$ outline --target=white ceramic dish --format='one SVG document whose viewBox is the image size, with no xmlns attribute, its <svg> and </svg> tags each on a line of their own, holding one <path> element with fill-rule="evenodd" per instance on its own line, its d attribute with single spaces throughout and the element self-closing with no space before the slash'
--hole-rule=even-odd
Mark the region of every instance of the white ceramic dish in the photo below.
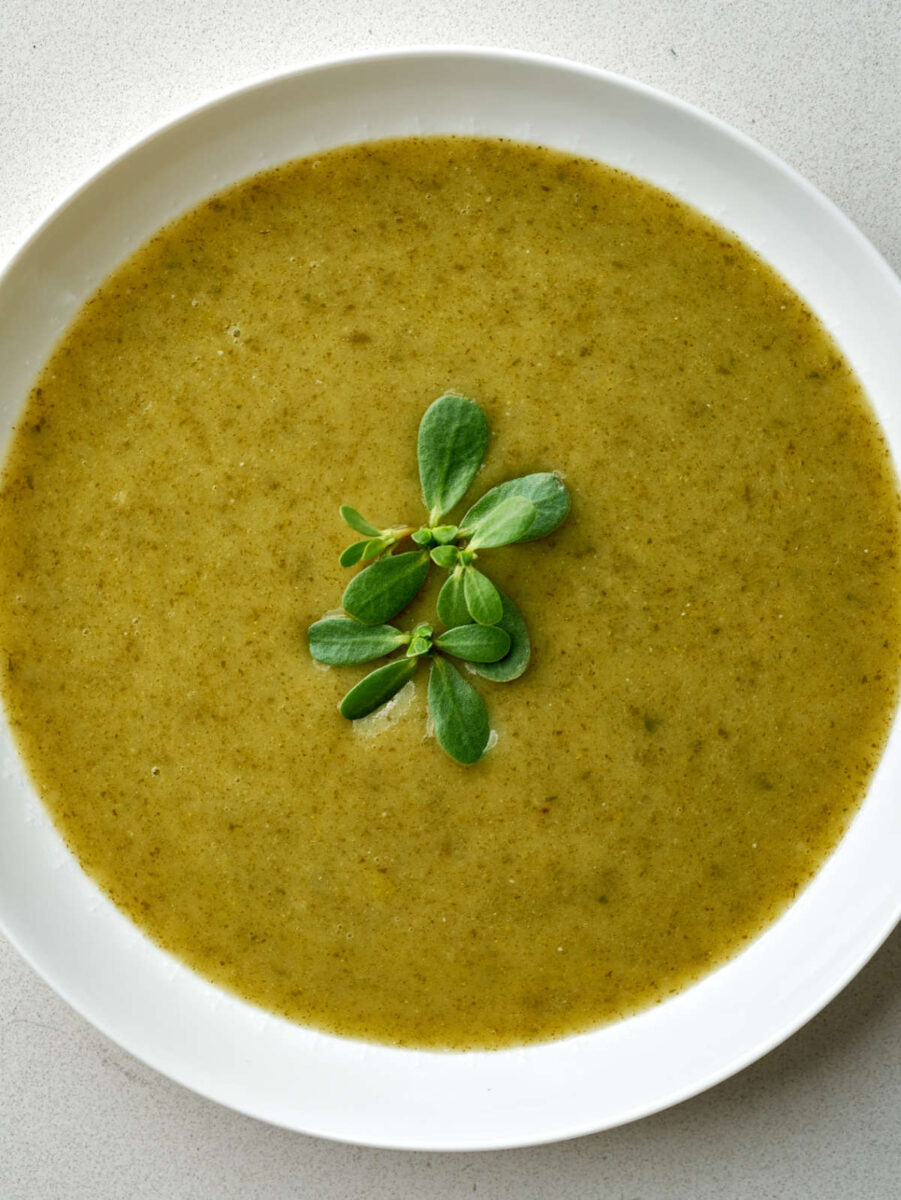
<svg viewBox="0 0 901 1200">
<path fill-rule="evenodd" d="M 63 997 L 107 1035 L 166 1075 L 233 1108 L 286 1127 L 357 1143 L 406 1148 L 473 1149 L 539 1143 L 606 1128 L 668 1106 L 723 1079 L 783 1040 L 825 1004 L 867 960 L 901 916 L 897 848 L 901 843 L 901 735 L 896 727 L 861 812 L 835 855 L 782 919 L 738 957 L 681 995 L 632 1019 L 557 1043 L 493 1053 L 446 1054 L 396 1050 L 323 1035 L 267 1015 L 215 989 L 152 945 L 85 879 L 36 800 L 5 727 L 0 732 L 0 922 L 10 940 Z M 36 371 L 80 304 L 116 263 L 169 219 L 217 189 L 269 165 L 342 143 L 420 132 L 482 133 L 541 143 L 607 161 L 669 190 L 742 236 L 802 294 L 836 337 L 871 395 L 896 456 L 901 460 L 901 285 L 875 251 L 833 206 L 788 168 L 741 135 L 677 100 L 599 71 L 530 55 L 484 51 L 430 49 L 369 56 L 313 66 L 254 84 L 206 105 L 151 135 L 80 188 L 41 226 L 0 279 L 0 437 L 5 441 Z"/>
</svg>

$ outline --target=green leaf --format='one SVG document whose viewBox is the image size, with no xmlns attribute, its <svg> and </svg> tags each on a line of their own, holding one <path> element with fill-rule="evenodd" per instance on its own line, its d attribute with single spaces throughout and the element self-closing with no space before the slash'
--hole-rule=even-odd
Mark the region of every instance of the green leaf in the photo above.
<svg viewBox="0 0 901 1200">
<path fill-rule="evenodd" d="M 367 675 L 353 688 L 347 693 L 339 706 L 339 710 L 343 716 L 351 720 L 355 720 L 366 716 L 391 699 L 412 677 L 418 666 L 418 658 L 403 658 L 393 661 Z"/>
<path fill-rule="evenodd" d="M 455 546 L 447 545 L 440 545 L 431 550 L 431 557 L 433 562 L 442 567 L 450 569 L 456 565 L 458 557 L 458 551 Z"/>
<path fill-rule="evenodd" d="M 412 533 L 411 538 L 417 545 L 427 548 L 433 545 L 435 540 L 430 529 L 424 527 Z"/>
<path fill-rule="evenodd" d="M 468 567 L 463 574 L 465 603 L 471 618 L 481 625 L 494 625 L 502 618 L 503 610 L 500 594 L 494 584 L 482 573 L 473 567 Z"/>
<path fill-rule="evenodd" d="M 414 629 L 407 653 L 408 657 L 420 656 L 429 652 L 432 648 L 432 640 L 434 632 L 434 627 L 426 623 L 421 623 Z"/>
<path fill-rule="evenodd" d="M 360 561 L 364 563 L 377 557 L 387 549 L 394 543 L 394 539 L 390 537 L 381 537 L 371 539 L 367 541 L 362 552 Z"/>
<path fill-rule="evenodd" d="M 471 621 L 464 594 L 463 571 L 455 571 L 447 580 L 440 590 L 437 600 L 437 610 L 439 618 L 445 626 L 449 628 L 466 624 Z"/>
<path fill-rule="evenodd" d="M 356 542 L 347 547 L 340 556 L 339 563 L 342 567 L 348 567 L 356 564 L 361 560 L 364 552 L 370 543 L 370 539 L 364 539 Z"/>
<path fill-rule="evenodd" d="M 511 642 L 509 635 L 497 625 L 492 626 L 473 624 L 466 624 L 449 630 L 439 636 L 434 643 L 436 647 L 444 652 L 472 663 L 493 663 L 505 657 L 510 650 Z"/>
<path fill-rule="evenodd" d="M 495 682 L 509 682 L 519 677 L 526 669 L 530 660 L 531 648 L 528 630 L 520 612 L 513 602 L 504 593 L 499 590 L 503 608 L 503 614 L 496 627 L 506 632 L 510 638 L 510 650 L 504 658 L 496 662 L 474 667 L 478 674 Z"/>
<path fill-rule="evenodd" d="M 358 511 L 351 507 L 343 504 L 339 509 L 339 513 L 342 519 L 353 529 L 357 532 L 370 536 L 379 536 L 381 531 L 366 521 Z"/>
<path fill-rule="evenodd" d="M 484 752 L 490 736 L 490 723 L 486 706 L 478 694 L 451 664 L 441 657 L 432 660 L 428 692 L 428 703 L 438 741 L 447 753 L 458 762 L 468 764 L 476 762 Z"/>
<path fill-rule="evenodd" d="M 491 508 L 477 521 L 472 529 L 471 539 L 467 548 L 473 550 L 504 546 L 521 540 L 534 522 L 536 515 L 535 505 L 528 499 L 518 495 L 510 495 Z"/>
<path fill-rule="evenodd" d="M 570 510 L 570 498 L 567 488 L 557 476 L 551 473 L 537 473 L 507 481 L 490 490 L 467 512 L 461 523 L 461 529 L 468 530 L 482 521 L 489 511 L 511 496 L 518 495 L 530 500 L 535 507 L 536 513 L 534 522 L 518 540 L 527 541 L 539 539 L 553 532 L 566 518 Z"/>
<path fill-rule="evenodd" d="M 472 482 L 487 452 L 490 436 L 487 419 L 478 404 L 459 396 L 445 395 L 434 402 L 425 413 L 420 424 L 417 447 L 419 470 L 425 503 L 430 515 L 431 525 L 460 501 Z"/>
<path fill-rule="evenodd" d="M 310 653 L 317 661 L 331 665 L 343 665 L 367 662 L 391 653 L 400 646 L 409 641 L 409 636 L 389 625 L 368 626 L 351 619 L 342 617 L 327 617 L 309 626 L 308 633 Z"/>
<path fill-rule="evenodd" d="M 441 545 L 452 543 L 458 537 L 459 531 L 457 526 L 453 525 L 436 526 L 431 531 L 435 541 Z"/>
<path fill-rule="evenodd" d="M 429 568 L 429 557 L 427 551 L 411 551 L 378 560 L 355 576 L 345 590 L 342 601 L 345 611 L 367 625 L 377 625 L 389 620 L 409 604 L 425 582 Z"/>
</svg>

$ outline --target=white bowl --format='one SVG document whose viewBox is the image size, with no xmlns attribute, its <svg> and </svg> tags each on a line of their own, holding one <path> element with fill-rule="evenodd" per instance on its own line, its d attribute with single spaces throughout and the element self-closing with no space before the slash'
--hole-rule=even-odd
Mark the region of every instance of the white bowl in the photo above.
<svg viewBox="0 0 901 1200">
<path fill-rule="evenodd" d="M 363 1144 L 424 1149 L 494 1148 L 550 1141 L 614 1126 L 675 1103 L 725 1078 L 773 1047 L 819 1010 L 862 966 L 901 916 L 901 808 L 896 801 L 901 764 L 901 736 L 896 726 L 863 806 L 835 854 L 787 913 L 740 955 L 677 997 L 630 1019 L 554 1043 L 489 1053 L 437 1053 L 393 1049 L 314 1032 L 264 1013 L 207 984 L 148 941 L 84 876 L 35 798 L 6 726 L 0 732 L 0 922 L 10 940 L 62 997 L 109 1037 L 171 1078 L 238 1110 L 292 1129 Z M 339 144 L 393 135 L 440 132 L 498 135 L 572 151 L 613 164 L 671 191 L 736 233 L 773 265 L 804 298 L 835 336 L 871 396 L 898 462 L 901 445 L 901 285 L 871 246 L 829 202 L 772 155 L 720 122 L 651 89 L 600 71 L 531 55 L 464 49 L 429 49 L 365 56 L 309 67 L 244 87 L 169 124 L 124 154 L 65 201 L 31 238 L 0 281 L 0 406 L 5 440 L 38 369 L 80 304 L 117 263 L 169 219 L 217 189 L 275 163 Z"/>
</svg>

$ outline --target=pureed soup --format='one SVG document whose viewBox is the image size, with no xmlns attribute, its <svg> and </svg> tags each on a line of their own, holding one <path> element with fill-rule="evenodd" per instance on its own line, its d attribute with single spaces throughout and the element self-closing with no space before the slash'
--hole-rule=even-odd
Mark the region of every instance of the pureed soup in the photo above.
<svg viewBox="0 0 901 1200">
<path fill-rule="evenodd" d="M 886 445 L 848 364 L 797 295 L 735 238 L 663 192 L 594 162 L 501 141 L 440 137 L 370 143 L 290 164 L 231 188 L 170 225 L 112 275 L 80 313 L 38 378 L 10 449 L 0 500 L 0 637 L 6 710 L 38 791 L 83 869 L 158 943 L 213 981 L 272 1011 L 334 1032 L 408 1046 L 495 1047 L 556 1037 L 623 1016 L 681 989 L 760 934 L 821 866 L 855 812 L 888 732 L 899 669 L 898 492 Z M 474 767 L 455 764 L 426 733 L 424 676 L 411 683 L 387 713 L 352 725 L 337 713 L 337 701 L 370 667 L 321 668 L 308 655 L 305 629 L 335 605 L 351 575 L 336 560 L 349 539 L 336 509 L 349 502 L 380 524 L 424 518 L 415 458 L 416 428 L 428 404 L 447 390 L 477 399 L 491 421 L 491 451 L 467 501 L 512 475 L 559 470 L 574 500 L 569 520 L 547 540 L 490 551 L 485 570 L 517 602 L 532 632 L 532 664 L 520 680 L 501 686 L 470 676 L 489 705 L 497 742 Z M 433 619 L 439 571 L 398 626 Z"/>
</svg>

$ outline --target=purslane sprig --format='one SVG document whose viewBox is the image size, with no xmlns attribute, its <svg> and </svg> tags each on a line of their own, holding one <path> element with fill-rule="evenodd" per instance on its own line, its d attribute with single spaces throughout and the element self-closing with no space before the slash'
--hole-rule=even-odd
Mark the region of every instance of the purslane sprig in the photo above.
<svg viewBox="0 0 901 1200">
<path fill-rule="evenodd" d="M 366 521 L 356 510 L 349 506 L 343 504 L 339 510 L 340 516 L 354 530 L 368 536 L 348 546 L 339 558 L 340 565 L 345 567 L 367 562 L 388 550 L 402 538 L 414 532 L 411 527 L 401 527 L 379 530 Z"/>
<path fill-rule="evenodd" d="M 507 656 L 512 642 L 508 634 L 498 626 L 465 625 L 437 634 L 432 626 L 424 623 L 405 633 L 391 626 L 365 626 L 350 618 L 330 617 L 315 623 L 308 631 L 310 650 L 314 658 L 331 666 L 367 662 L 406 645 L 405 655 L 369 673 L 346 694 L 338 710 L 351 721 L 365 717 L 390 700 L 413 677 L 421 661 L 430 661 L 429 709 L 440 745 L 456 760 L 467 765 L 478 760 L 486 748 L 491 731 L 486 707 L 476 691 L 442 655 L 448 655 L 476 664 L 495 664 Z"/>
<path fill-rule="evenodd" d="M 311 653 L 319 662 L 329 665 L 345 665 L 365 663 L 386 655 L 406 645 L 406 656 L 411 658 L 425 656 L 434 648 L 472 663 L 495 663 L 504 658 L 510 649 L 511 641 L 509 634 L 498 626 L 461 625 L 436 635 L 433 625 L 422 623 L 406 634 L 391 625 L 365 626 L 352 619 L 343 617 L 327 617 L 313 624 L 307 631 Z"/>
<path fill-rule="evenodd" d="M 490 436 L 487 419 L 477 403 L 449 393 L 432 403 L 421 420 L 417 442 L 418 467 L 428 522 L 379 529 L 351 506 L 341 505 L 340 517 L 363 538 L 347 547 L 340 557 L 341 566 L 364 565 L 346 588 L 341 602 L 348 617 L 326 617 L 309 628 L 310 651 L 315 660 L 337 666 L 368 662 L 405 647 L 403 655 L 369 673 L 344 698 L 338 708 L 352 721 L 372 712 L 390 700 L 415 674 L 420 660 L 429 662 L 428 707 L 440 745 L 459 762 L 475 763 L 488 745 L 490 728 L 487 710 L 477 692 L 444 656 L 462 658 L 474 672 L 498 683 L 517 679 L 528 666 L 531 648 L 527 627 L 514 603 L 475 565 L 484 551 L 546 536 L 560 526 L 570 511 L 569 493 L 557 475 L 545 471 L 504 482 L 484 494 L 455 525 L 444 521 L 469 490 L 487 452 Z M 433 626 L 424 623 L 406 633 L 386 623 L 410 604 L 423 586 L 433 563 L 450 573 L 437 599 L 437 615 L 447 629 L 437 635 Z M 396 547 L 408 537 L 416 548 L 395 554 Z"/>
<path fill-rule="evenodd" d="M 421 420 L 417 441 L 417 455 L 424 502 L 428 512 L 427 525 L 378 529 L 349 506 L 341 506 L 341 517 L 356 531 L 368 536 L 346 548 L 340 559 L 342 565 L 371 562 L 347 587 L 341 602 L 346 612 L 367 624 L 379 624 L 391 619 L 414 599 L 428 578 L 430 561 L 453 572 L 445 587 L 464 605 L 468 620 L 490 625 L 500 620 L 501 602 L 496 587 L 475 564 L 482 551 L 548 536 L 564 521 L 570 510 L 570 495 L 561 480 L 550 471 L 509 480 L 490 490 L 466 512 L 459 526 L 440 522 L 463 499 L 483 462 L 490 436 L 487 420 L 476 402 L 449 393 L 432 403 Z M 407 535 L 419 549 L 395 555 L 394 546 Z M 454 611 L 459 618 L 464 610 L 458 604 Z"/>
</svg>

